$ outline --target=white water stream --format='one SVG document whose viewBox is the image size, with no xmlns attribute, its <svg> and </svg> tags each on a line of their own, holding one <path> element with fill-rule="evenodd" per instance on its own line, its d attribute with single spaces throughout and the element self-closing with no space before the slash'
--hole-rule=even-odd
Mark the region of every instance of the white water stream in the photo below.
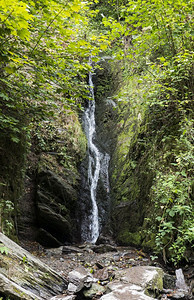
<svg viewBox="0 0 194 300">
<path fill-rule="evenodd" d="M 88 181 L 90 189 L 90 194 L 92 206 L 92 212 L 89 218 L 90 222 L 89 226 L 88 241 L 94 244 L 97 240 L 99 235 L 99 221 L 98 208 L 96 200 L 96 192 L 99 178 L 101 173 L 102 180 L 107 192 L 109 192 L 108 166 L 110 157 L 107 153 L 102 154 L 94 143 L 94 138 L 96 133 L 95 114 L 95 105 L 94 92 L 92 78 L 92 74 L 90 71 L 89 78 L 89 85 L 91 97 L 91 100 L 88 101 L 88 107 L 85 111 L 85 130 L 88 142 L 89 157 L 88 172 Z"/>
</svg>

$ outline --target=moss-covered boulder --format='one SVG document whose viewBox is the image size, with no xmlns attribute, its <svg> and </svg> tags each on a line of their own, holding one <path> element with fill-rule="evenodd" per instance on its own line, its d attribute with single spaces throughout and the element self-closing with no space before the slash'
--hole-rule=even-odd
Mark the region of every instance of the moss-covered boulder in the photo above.
<svg viewBox="0 0 194 300">
<path fill-rule="evenodd" d="M 43 263 L 27 251 L 22 248 L 17 244 L 1 233 L 0 234 L 0 296 L 5 296 L 12 300 L 36 300 L 43 299 L 47 300 L 54 296 L 62 293 L 66 289 L 67 285 L 67 281 L 48 266 Z"/>
</svg>

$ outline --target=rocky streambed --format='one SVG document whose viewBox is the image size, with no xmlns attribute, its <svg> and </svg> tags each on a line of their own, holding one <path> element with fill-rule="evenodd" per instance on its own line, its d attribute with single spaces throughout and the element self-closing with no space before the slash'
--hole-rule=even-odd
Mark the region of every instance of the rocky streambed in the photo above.
<svg viewBox="0 0 194 300">
<path fill-rule="evenodd" d="M 7 296 L 11 299 L 75 300 L 89 299 L 96 300 L 124 300 L 179 299 L 193 299 L 192 290 L 184 282 L 184 278 L 179 280 L 178 285 L 175 274 L 167 274 L 157 262 L 153 262 L 147 254 L 142 251 L 129 247 L 118 247 L 108 244 L 93 245 L 89 244 L 85 244 L 77 246 L 65 246 L 53 249 L 45 249 L 35 243 L 21 243 L 28 250 L 25 250 L 0 233 L 1 246 L 5 247 L 8 251 L 0 253 L 0 296 Z M 191 269 L 189 267 L 187 275 L 188 279 L 192 278 Z"/>
<path fill-rule="evenodd" d="M 39 256 L 40 260 L 59 273 L 68 283 L 67 288 L 63 293 L 52 298 L 52 299 L 67 300 L 75 299 L 80 300 L 84 299 L 119 300 L 136 299 L 140 300 L 163 299 L 192 299 L 192 293 L 189 287 L 181 281 L 182 286 L 176 286 L 176 280 L 175 272 L 171 269 L 171 274 L 167 273 L 157 261 L 153 261 L 149 255 L 132 247 L 120 247 L 109 244 L 101 244 L 99 245 L 85 244 L 77 246 L 65 246 L 53 249 L 38 249 L 34 243 L 34 254 Z M 187 279 L 191 279 L 193 269 L 189 268 L 187 274 Z M 33 245 L 24 245 L 33 251 Z"/>
</svg>

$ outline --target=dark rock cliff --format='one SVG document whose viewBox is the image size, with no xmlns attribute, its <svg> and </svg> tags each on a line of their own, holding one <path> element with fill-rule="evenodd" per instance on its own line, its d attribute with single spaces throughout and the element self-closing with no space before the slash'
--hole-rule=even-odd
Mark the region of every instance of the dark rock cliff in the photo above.
<svg viewBox="0 0 194 300">
<path fill-rule="evenodd" d="M 28 162 L 25 180 L 25 186 L 24 191 L 18 202 L 18 211 L 17 226 L 18 234 L 20 239 L 35 240 L 45 247 L 54 247 L 68 243 L 72 243 L 79 239 L 76 216 L 80 178 L 78 171 L 79 164 L 85 153 L 86 141 L 82 130 L 81 125 L 75 112 L 66 116 L 62 115 L 62 117 L 56 119 L 54 123 L 48 125 L 44 125 L 44 131 L 41 127 L 36 133 L 36 138 L 33 149 L 28 156 Z M 39 148 L 42 143 L 44 148 Z"/>
</svg>

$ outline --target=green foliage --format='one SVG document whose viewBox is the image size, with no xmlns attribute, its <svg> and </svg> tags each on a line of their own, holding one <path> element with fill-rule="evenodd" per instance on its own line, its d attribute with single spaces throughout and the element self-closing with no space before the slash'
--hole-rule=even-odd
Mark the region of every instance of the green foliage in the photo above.
<svg viewBox="0 0 194 300">
<path fill-rule="evenodd" d="M 27 257 L 25 256 L 23 256 L 22 260 L 23 264 L 27 263 Z"/>
<path fill-rule="evenodd" d="M 2 243 L 0 243 L 0 250 L 1 254 L 6 254 L 7 255 L 9 251 L 7 247 Z"/>
<path fill-rule="evenodd" d="M 105 53 L 123 61 L 123 79 L 125 85 L 113 100 L 117 103 L 118 118 L 118 143 L 116 155 L 117 167 L 113 175 L 117 201 L 136 201 L 144 198 L 144 205 L 154 205 L 154 220 L 149 216 L 151 224 L 147 230 L 153 236 L 155 234 L 156 252 L 166 254 L 174 263 L 178 263 L 185 255 L 185 250 L 193 244 L 191 192 L 193 149 L 193 101 L 192 96 L 194 88 L 193 79 L 193 53 L 192 0 L 181 0 L 169 1 L 151 0 L 136 0 L 87 1 L 73 0 L 56 1 L 0 0 L 0 114 L 1 144 L 0 151 L 3 170 L 0 174 L 1 182 L 1 211 L 3 227 L 10 231 L 10 220 L 21 190 L 15 177 L 23 178 L 25 170 L 22 166 L 32 135 L 37 153 L 44 152 L 45 156 L 50 152 L 57 153 L 57 162 L 68 168 L 73 169 L 84 153 L 86 143 L 75 110 L 81 109 L 82 100 L 89 97 L 86 81 L 88 71 L 92 69 L 88 62 L 88 57 Z M 9 190 L 15 189 L 18 184 L 19 188 L 10 203 Z M 59 146 L 60 136 L 65 140 L 65 144 Z M 98 30 L 93 27 L 98 23 Z M 145 213 L 144 209 L 139 218 Z M 63 134 L 58 134 L 61 129 Z"/>
<path fill-rule="evenodd" d="M 165 175 L 161 172 L 156 175 L 155 183 L 152 187 L 153 192 L 152 199 L 154 200 L 156 211 L 156 221 L 155 228 L 157 232 L 156 237 L 156 248 L 159 252 L 167 247 L 171 252 L 171 260 L 176 263 L 184 257 L 185 251 L 188 244 L 192 244 L 194 237 L 193 216 L 192 205 L 189 199 L 190 183 L 191 183 L 190 178 L 188 178 L 184 171 L 180 172 L 172 172 L 172 171 Z"/>
<path fill-rule="evenodd" d="M 80 123 L 76 112 L 72 110 L 67 110 L 63 108 L 63 105 L 58 104 L 60 110 L 55 113 L 55 117 L 50 119 L 46 121 L 40 122 L 33 128 L 33 137 L 35 146 L 35 150 L 37 154 L 39 153 L 49 155 L 55 157 L 59 165 L 75 171 L 76 173 L 76 167 L 79 162 L 85 155 L 86 147 L 87 142 Z"/>
<path fill-rule="evenodd" d="M 31 139 L 41 143 L 37 146 L 36 151 L 48 152 L 48 140 L 55 149 L 57 148 L 57 137 L 56 132 L 49 131 L 48 126 L 52 127 L 53 120 L 63 113 L 67 114 L 80 109 L 83 99 L 88 98 L 87 75 L 91 67 L 88 59 L 90 55 L 94 56 L 107 47 L 107 38 L 102 34 L 96 35 L 94 31 L 90 30 L 90 21 L 96 14 L 91 8 L 92 1 L 82 1 L 78 0 L 64 1 L 54 0 L 50 1 L 8 0 L 0 0 L 0 132 L 0 163 L 2 167 L 0 171 L 0 180 L 3 184 L 0 191 L 1 203 L 2 207 L 1 212 L 4 232 L 10 233 L 13 218 L 17 210 L 17 203 L 21 194 L 25 172 L 25 165 L 26 154 L 31 146 Z M 72 137 L 73 150 L 71 156 L 76 152 L 77 157 L 84 149 L 84 142 L 83 133 L 80 132 L 80 142 L 74 141 L 79 137 Z M 64 147 L 59 156 L 62 162 L 69 166 L 68 162 L 73 160 Z M 14 209 L 7 210 L 7 199 L 12 202 Z M 49 133 L 49 137 L 41 136 L 40 131 Z M 82 148 L 81 152 L 77 149 L 78 145 Z M 68 130 L 68 137 L 71 131 Z M 45 124 L 49 125 L 43 128 Z M 69 144 L 70 138 L 67 138 Z"/>
<path fill-rule="evenodd" d="M 193 154 L 193 127 L 192 129 L 193 120 L 183 119 L 179 125 L 178 137 L 165 135 L 162 140 L 164 149 L 160 152 L 160 156 L 152 166 L 156 170 L 156 175 L 152 187 L 151 198 L 154 203 L 155 209 L 155 213 L 153 217 L 156 222 L 152 220 L 153 227 L 152 228 L 156 235 L 156 251 L 159 252 L 163 249 L 163 255 L 166 251 L 172 262 L 176 264 L 185 257 L 188 245 L 192 246 L 194 238 L 193 207 L 191 195 L 192 189 L 192 175 L 194 157 Z"/>
<path fill-rule="evenodd" d="M 0 214 L 1 216 L 0 221 L 0 225 L 2 229 L 2 230 L 5 234 L 9 235 L 10 231 L 11 233 L 13 229 L 13 222 L 11 218 L 14 209 L 14 205 L 12 201 L 10 200 L 6 200 L 2 198 L 1 200 L 0 207 Z"/>
<path fill-rule="evenodd" d="M 152 240 L 155 235 L 155 249 L 157 253 L 162 254 L 165 261 L 170 259 L 175 265 L 187 256 L 187 250 L 193 246 L 193 213 L 192 198 L 193 142 L 193 101 L 192 97 L 194 88 L 193 77 L 193 33 L 191 9 L 192 1 L 164 1 L 138 1 L 129 1 L 119 8 L 120 18 L 104 16 L 103 23 L 110 32 L 111 46 L 117 53 L 117 58 L 123 58 L 124 79 L 127 84 L 120 92 L 117 99 L 119 116 L 119 134 L 116 158 L 118 169 L 114 171 L 114 181 L 119 192 L 116 198 L 120 201 L 128 201 L 132 203 L 138 201 L 144 205 L 143 212 L 150 221 L 146 224 L 146 218 L 144 221 L 146 240 L 148 233 Z"/>
<path fill-rule="evenodd" d="M 86 75 L 90 69 L 88 58 L 91 55 L 96 55 L 100 49 L 106 48 L 106 37 L 102 35 L 95 36 L 91 31 L 88 33 L 89 19 L 95 14 L 89 7 L 90 3 L 84 2 L 77 0 L 60 2 L 56 1 L 37 2 L 33 1 L 8 1 L 0 0 L 0 18 L 2 22 L 0 26 L 0 56 L 1 60 L 0 67 L 1 73 L 0 80 L 1 84 L 0 89 L 1 111 L 0 109 L 1 128 L 14 142 L 18 143 L 20 139 L 19 134 L 23 131 L 27 131 L 29 122 L 33 119 L 40 120 L 43 118 L 48 118 L 57 108 L 55 105 L 56 100 L 62 101 L 66 107 L 75 107 L 80 105 L 79 98 L 87 96 L 87 86 L 85 82 Z M 84 38 L 88 34 L 88 39 Z"/>
<path fill-rule="evenodd" d="M 191 13 L 192 9 L 192 1 L 170 1 L 165 0 L 161 1 L 157 0 L 152 1 L 132 0 L 126 3 L 119 8 L 119 14 L 118 22 L 112 17 L 104 17 L 103 21 L 105 26 L 109 27 L 111 36 L 113 41 L 121 46 L 121 43 L 124 43 L 123 53 L 127 56 L 130 57 L 133 64 L 134 58 L 143 57 L 146 62 L 146 60 L 150 54 L 152 58 L 162 56 L 171 57 L 178 53 L 183 48 L 192 49 L 192 37 L 193 33 L 192 22 L 192 17 Z M 119 34 L 121 38 L 116 40 Z"/>
</svg>

